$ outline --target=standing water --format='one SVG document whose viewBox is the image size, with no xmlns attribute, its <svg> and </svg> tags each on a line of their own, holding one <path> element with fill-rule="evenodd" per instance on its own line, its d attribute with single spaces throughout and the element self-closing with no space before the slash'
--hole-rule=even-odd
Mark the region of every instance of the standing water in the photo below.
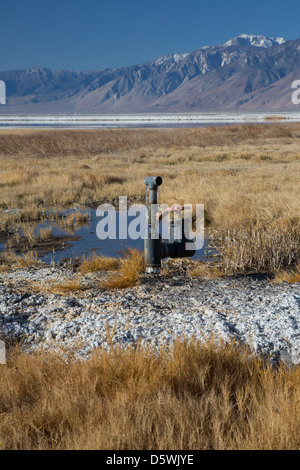
<svg viewBox="0 0 300 470">
<path fill-rule="evenodd" d="M 49 263 L 53 262 L 57 263 L 63 260 L 71 260 L 78 257 L 80 258 L 87 257 L 94 253 L 106 257 L 120 257 L 124 252 L 128 248 L 144 250 L 144 239 L 133 240 L 129 238 L 125 240 L 121 239 L 110 239 L 100 240 L 97 236 L 96 229 L 100 218 L 96 216 L 96 210 L 92 209 L 88 212 L 90 216 L 88 222 L 83 225 L 75 227 L 71 230 L 63 227 L 58 223 L 53 223 L 53 221 L 49 221 L 38 224 L 34 230 L 38 234 L 40 229 L 51 228 L 54 237 L 70 237 L 64 245 L 55 247 L 49 252 L 43 252 L 39 255 L 39 259 L 44 262 Z M 203 249 L 197 251 L 192 259 L 203 260 L 213 256 L 214 252 L 209 245 L 209 240 L 206 238 Z M 118 237 L 119 229 L 119 214 L 116 210 L 116 232 Z M 135 217 L 127 214 L 127 228 Z M 0 244 L 0 250 L 5 250 L 5 241 Z"/>
</svg>

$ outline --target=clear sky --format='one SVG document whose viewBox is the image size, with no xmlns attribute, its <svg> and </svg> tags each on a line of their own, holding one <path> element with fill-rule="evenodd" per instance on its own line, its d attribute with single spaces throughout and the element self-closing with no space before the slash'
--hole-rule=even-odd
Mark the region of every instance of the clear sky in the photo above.
<svg viewBox="0 0 300 470">
<path fill-rule="evenodd" d="M 177 52 L 190 52 L 202 46 L 218 44 L 242 33 L 272 36 L 282 36 L 288 39 L 300 38 L 300 2 L 293 0 L 225 0 L 221 1 L 205 0 L 34 0 L 0 0 L 0 37 L 1 51 L 0 70 L 24 69 L 39 65 L 53 69 L 76 70 L 89 70 L 118 67 L 146 62 L 162 55 Z"/>
</svg>

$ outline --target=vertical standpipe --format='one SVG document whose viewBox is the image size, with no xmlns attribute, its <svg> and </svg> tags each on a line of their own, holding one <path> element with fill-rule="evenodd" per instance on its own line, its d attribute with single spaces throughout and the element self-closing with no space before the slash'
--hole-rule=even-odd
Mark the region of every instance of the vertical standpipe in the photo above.
<svg viewBox="0 0 300 470">
<path fill-rule="evenodd" d="M 162 183 L 162 178 L 159 176 L 149 176 L 144 179 L 145 184 L 147 187 L 147 191 L 146 195 L 147 199 L 147 236 L 145 239 L 145 243 L 144 248 L 145 254 L 146 272 L 156 274 L 160 274 L 161 264 L 161 239 L 159 235 L 159 222 L 155 216 L 155 211 L 150 211 L 153 204 L 158 204 L 158 200 L 157 193 L 158 188 Z"/>
</svg>

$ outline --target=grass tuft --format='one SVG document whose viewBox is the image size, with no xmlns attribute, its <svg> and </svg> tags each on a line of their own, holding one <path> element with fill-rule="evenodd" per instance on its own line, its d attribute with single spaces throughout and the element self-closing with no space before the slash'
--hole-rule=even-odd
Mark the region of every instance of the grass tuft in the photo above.
<svg viewBox="0 0 300 470">
<path fill-rule="evenodd" d="M 32 251 L 24 253 L 23 255 L 19 255 L 15 254 L 11 249 L 2 253 L 1 254 L 1 262 L 0 266 L 2 271 L 6 271 L 12 269 L 21 269 L 33 267 L 38 267 L 44 264 L 38 260 L 38 256 L 36 252 L 32 252 Z"/>
<path fill-rule="evenodd" d="M 124 258 L 120 259 L 120 267 L 118 272 L 112 275 L 103 283 L 103 287 L 107 289 L 119 289 L 131 287 L 138 283 L 140 273 L 145 271 L 145 265 L 143 253 L 141 251 L 133 249 L 128 249 L 124 256 Z"/>
<path fill-rule="evenodd" d="M 99 256 L 94 253 L 90 258 L 84 260 L 80 266 L 79 270 L 82 274 L 86 274 L 91 272 L 106 271 L 114 271 L 120 268 L 120 260 L 117 258 Z"/>
<path fill-rule="evenodd" d="M 43 285 L 41 285 L 41 290 L 45 290 L 49 292 L 54 293 L 65 295 L 69 295 L 67 294 L 82 292 L 88 289 L 88 285 L 82 282 L 81 277 L 77 276 L 76 278 L 68 280 L 64 282 L 58 283 L 54 283 L 47 286 Z"/>
</svg>

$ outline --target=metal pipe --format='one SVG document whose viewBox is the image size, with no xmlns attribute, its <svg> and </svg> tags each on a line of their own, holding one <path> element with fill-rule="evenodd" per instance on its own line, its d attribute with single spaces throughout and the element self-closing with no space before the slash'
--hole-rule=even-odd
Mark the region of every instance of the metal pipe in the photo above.
<svg viewBox="0 0 300 470">
<path fill-rule="evenodd" d="M 147 176 L 144 180 L 148 190 L 147 211 L 147 236 L 145 239 L 144 246 L 145 256 L 146 272 L 156 274 L 160 274 L 161 264 L 161 239 L 159 235 L 159 221 L 155 217 L 153 209 L 152 210 L 153 205 L 157 205 L 158 200 L 157 197 L 157 189 L 162 183 L 162 178 L 159 176 Z"/>
<path fill-rule="evenodd" d="M 174 216 L 170 222 L 170 242 L 162 242 L 159 232 L 159 221 L 162 214 L 159 213 L 157 193 L 158 188 L 162 183 L 162 178 L 159 176 L 147 176 L 144 180 L 147 190 L 147 237 L 145 238 L 144 247 L 146 270 L 147 273 L 159 274 L 161 267 L 161 260 L 168 257 L 175 258 L 191 257 L 195 254 L 195 250 L 186 250 L 186 243 L 192 241 L 187 239 L 184 233 L 184 218 L 181 217 L 175 220 Z M 178 223 L 181 224 L 181 230 L 178 230 Z M 177 209 L 168 209 L 173 213 Z M 153 206 L 157 206 L 155 211 Z M 178 232 L 180 232 L 181 236 L 178 236 Z M 179 207 L 179 211 L 183 210 Z"/>
<path fill-rule="evenodd" d="M 155 190 L 156 188 L 162 184 L 162 178 L 159 176 L 146 176 L 144 179 L 145 184 L 150 190 L 150 188 Z"/>
</svg>

